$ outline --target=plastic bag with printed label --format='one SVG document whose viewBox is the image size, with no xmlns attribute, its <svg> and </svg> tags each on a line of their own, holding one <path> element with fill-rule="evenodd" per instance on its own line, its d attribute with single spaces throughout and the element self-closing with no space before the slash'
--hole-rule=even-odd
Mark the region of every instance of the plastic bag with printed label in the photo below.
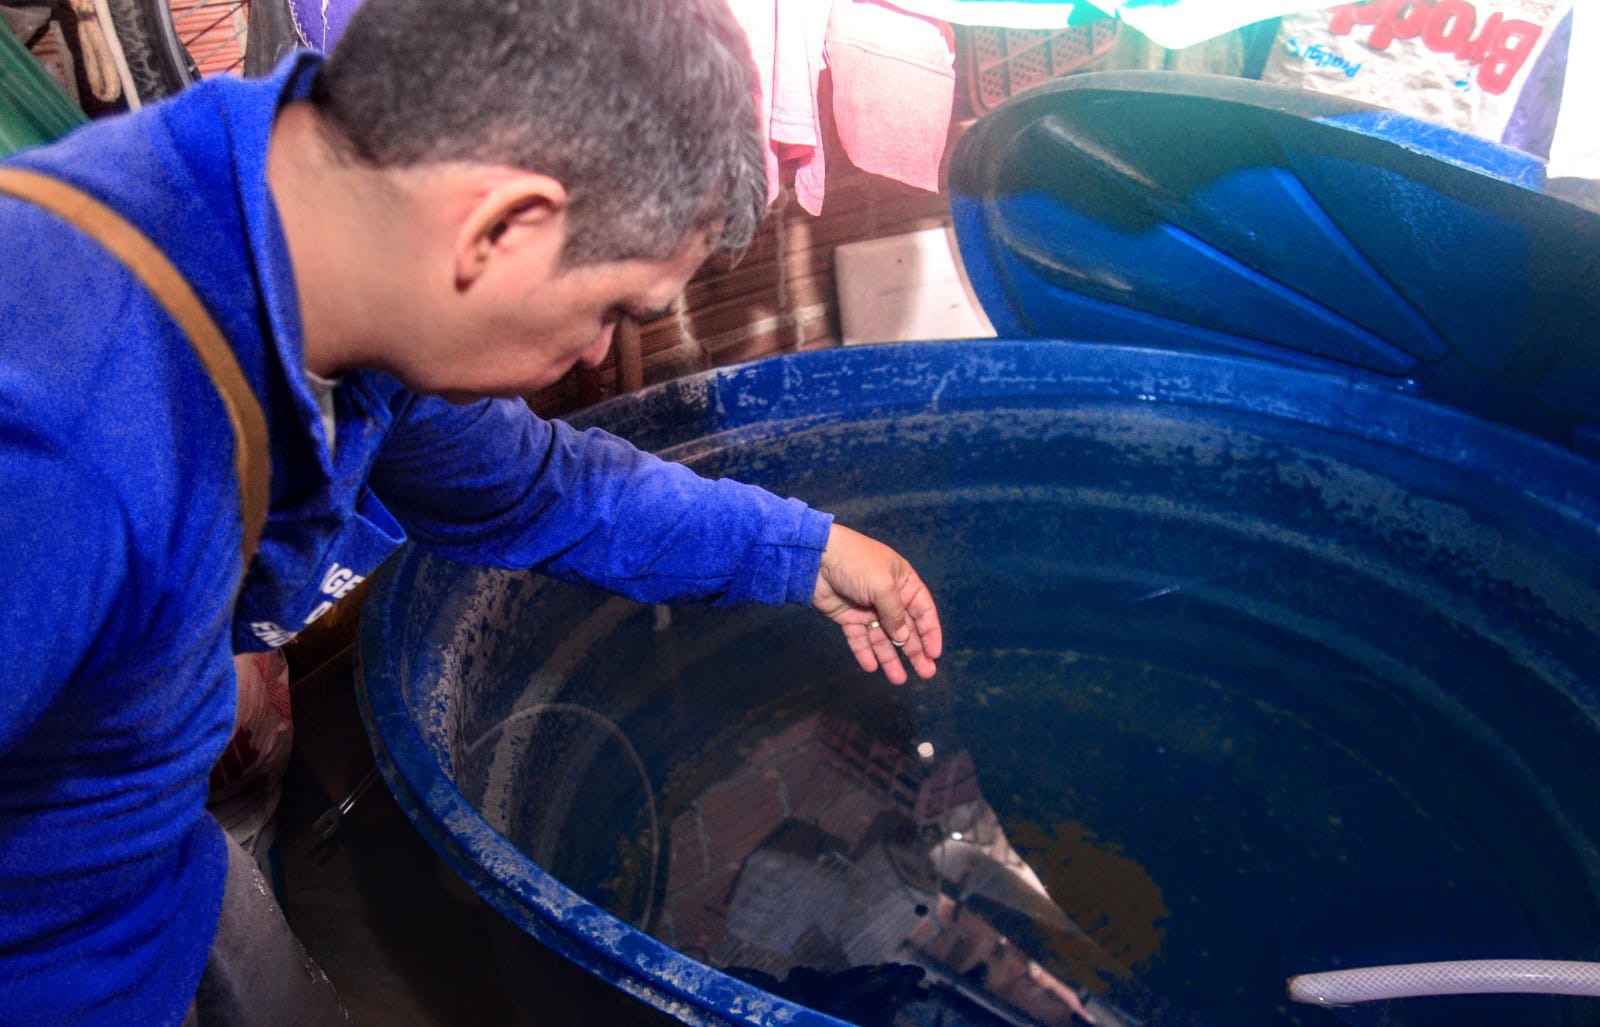
<svg viewBox="0 0 1600 1027">
<path fill-rule="evenodd" d="M 1262 77 L 1266 81 L 1349 97 L 1547 158 L 1562 100 L 1573 9 L 1572 0 L 1366 0 L 1285 16 Z"/>
</svg>

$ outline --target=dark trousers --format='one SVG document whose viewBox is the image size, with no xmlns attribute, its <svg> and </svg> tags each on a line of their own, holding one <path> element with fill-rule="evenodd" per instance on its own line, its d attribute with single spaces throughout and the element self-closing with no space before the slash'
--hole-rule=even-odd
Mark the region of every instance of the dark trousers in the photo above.
<svg viewBox="0 0 1600 1027">
<path fill-rule="evenodd" d="M 195 999 L 184 1022 L 184 1027 L 340 1027 L 351 1023 L 329 980 L 294 936 L 272 894 L 272 889 L 253 858 L 228 837 L 229 867 L 220 924 Z"/>
</svg>

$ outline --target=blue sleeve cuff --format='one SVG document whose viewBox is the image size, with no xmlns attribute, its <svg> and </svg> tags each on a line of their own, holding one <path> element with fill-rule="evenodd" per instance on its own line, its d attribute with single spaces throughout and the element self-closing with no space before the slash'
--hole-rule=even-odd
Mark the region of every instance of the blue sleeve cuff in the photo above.
<svg viewBox="0 0 1600 1027">
<path fill-rule="evenodd" d="M 778 602 L 810 604 L 813 598 L 822 555 L 825 549 L 834 518 L 832 514 L 814 510 L 797 500 L 791 499 L 787 502 L 799 508 L 798 540 L 781 550 L 787 562 L 787 573 L 782 576 L 785 586 L 784 594 Z"/>
</svg>

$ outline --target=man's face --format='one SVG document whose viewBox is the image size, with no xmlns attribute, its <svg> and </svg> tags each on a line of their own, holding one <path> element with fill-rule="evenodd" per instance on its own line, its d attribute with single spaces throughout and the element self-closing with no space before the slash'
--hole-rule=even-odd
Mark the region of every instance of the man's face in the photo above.
<svg viewBox="0 0 1600 1027">
<path fill-rule="evenodd" d="M 710 252 L 704 236 L 697 234 L 666 259 L 617 261 L 575 266 L 503 263 L 489 280 L 476 284 L 470 301 L 453 307 L 409 356 L 394 372 L 417 392 L 438 395 L 453 402 L 466 402 L 487 396 L 528 395 L 560 380 L 574 365 L 597 366 L 607 354 L 617 322 L 625 315 L 644 322 L 663 315 Z"/>
</svg>

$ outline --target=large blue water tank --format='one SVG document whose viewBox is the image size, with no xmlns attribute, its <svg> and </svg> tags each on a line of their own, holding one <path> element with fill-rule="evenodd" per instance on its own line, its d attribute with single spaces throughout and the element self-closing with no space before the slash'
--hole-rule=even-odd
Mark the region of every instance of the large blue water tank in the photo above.
<svg viewBox="0 0 1600 1027">
<path fill-rule="evenodd" d="M 955 212 L 974 285 L 1006 335 L 1048 337 L 871 347 L 774 358 L 644 389 L 582 416 L 669 458 L 798 496 L 895 545 L 918 565 L 942 604 L 948 649 L 939 678 L 896 690 L 856 670 L 832 627 L 806 610 L 650 608 L 528 574 L 460 566 L 408 549 L 376 581 L 362 621 L 361 697 L 385 777 L 416 826 L 507 922 L 688 1023 L 1069 1023 L 1046 984 L 1064 982 L 1113 1023 L 1335 1024 L 1331 1013 L 1287 1008 L 1281 987 L 1289 974 L 1351 965 L 1494 956 L 1600 960 L 1600 467 L 1589 459 L 1596 402 L 1595 216 L 1542 195 L 1536 167 L 1515 155 L 1374 112 L 1237 83 L 1140 76 L 1088 76 L 1013 100 L 972 130 L 952 173 Z M 1593 1005 L 1521 996 L 1418 1001 L 1387 1014 L 1401 1024 L 1593 1023 Z"/>
</svg>

